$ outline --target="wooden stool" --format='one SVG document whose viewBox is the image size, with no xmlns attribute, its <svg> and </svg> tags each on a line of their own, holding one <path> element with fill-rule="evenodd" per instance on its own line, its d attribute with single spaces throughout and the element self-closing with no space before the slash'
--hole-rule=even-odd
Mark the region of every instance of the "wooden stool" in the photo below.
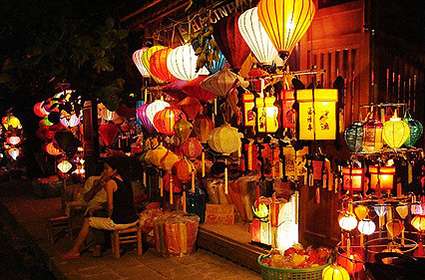
<svg viewBox="0 0 425 280">
<path fill-rule="evenodd" d="M 55 235 L 63 231 L 69 234 L 70 238 L 73 239 L 72 228 L 72 223 L 70 217 L 66 216 L 60 216 L 58 217 L 51 218 L 48 220 L 47 227 L 47 235 L 49 242 L 53 244 L 55 241 Z"/>
<path fill-rule="evenodd" d="M 137 253 L 139 256 L 142 255 L 142 234 L 140 226 L 137 223 L 136 225 L 129 228 L 118 230 L 114 230 L 111 235 L 111 243 L 112 253 L 115 258 L 120 258 L 120 245 L 122 244 L 137 243 Z"/>
</svg>

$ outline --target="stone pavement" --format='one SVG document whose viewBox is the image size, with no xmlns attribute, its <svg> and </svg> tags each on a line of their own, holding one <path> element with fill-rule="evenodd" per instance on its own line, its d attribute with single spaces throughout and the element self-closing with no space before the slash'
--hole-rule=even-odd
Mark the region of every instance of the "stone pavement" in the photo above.
<svg viewBox="0 0 425 280">
<path fill-rule="evenodd" d="M 112 257 L 110 250 L 106 251 L 102 258 L 93 258 L 90 253 L 84 253 L 80 259 L 65 261 L 60 257 L 71 245 L 69 238 L 65 236 L 52 245 L 47 240 L 45 224 L 48 218 L 60 215 L 60 200 L 56 198 L 40 199 L 33 196 L 29 190 L 26 184 L 17 183 L 8 187 L 14 189 L 0 188 L 0 201 L 7 209 L 34 242 L 44 252 L 45 260 L 57 278 L 68 279 L 105 279 L 109 280 L 116 279 L 156 279 L 160 280 L 165 279 L 208 279 L 221 280 L 242 279 L 246 280 L 255 279 L 261 279 L 260 275 L 254 272 L 204 250 L 198 250 L 194 255 L 180 258 L 174 257 L 164 258 L 160 256 L 152 249 L 146 250 L 141 257 L 137 256 L 135 251 L 126 252 L 119 260 Z"/>
</svg>

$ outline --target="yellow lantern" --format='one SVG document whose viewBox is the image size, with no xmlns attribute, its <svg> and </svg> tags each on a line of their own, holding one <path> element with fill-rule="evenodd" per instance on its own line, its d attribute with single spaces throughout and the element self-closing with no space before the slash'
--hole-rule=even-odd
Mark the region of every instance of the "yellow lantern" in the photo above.
<svg viewBox="0 0 425 280">
<path fill-rule="evenodd" d="M 152 75 L 150 71 L 150 59 L 155 52 L 157 51 L 165 48 L 165 46 L 156 45 L 149 48 L 145 51 L 142 54 L 141 60 L 144 67 L 149 73 L 149 75 L 153 77 L 155 81 L 156 77 L 152 76 Z"/>
<path fill-rule="evenodd" d="M 410 136 L 410 129 L 408 123 L 407 123 L 397 116 L 397 111 L 395 111 L 394 116 L 388 121 L 383 124 L 383 140 L 389 147 L 394 148 L 399 148 L 407 141 Z"/>
<path fill-rule="evenodd" d="M 346 269 L 341 266 L 336 265 L 335 263 L 324 268 L 323 272 L 322 273 L 322 280 L 350 280 L 350 278 L 349 274 Z"/>
<path fill-rule="evenodd" d="M 369 166 L 369 172 L 371 176 L 371 189 L 375 190 L 379 188 L 381 190 L 391 191 L 393 187 L 393 179 L 396 171 L 394 166 L 385 166 L 379 167 L 381 166 Z M 378 179 L 379 181 L 379 187 L 378 184 Z"/>
<path fill-rule="evenodd" d="M 422 232 L 425 230 L 425 216 L 423 215 L 417 215 L 411 220 L 411 224 L 417 231 Z"/>
<path fill-rule="evenodd" d="M 369 210 L 367 206 L 361 205 L 359 205 L 354 208 L 354 212 L 358 219 L 361 220 L 365 219 L 367 216 L 369 212 Z"/>
<path fill-rule="evenodd" d="M 145 47 L 144 48 L 137 50 L 133 53 L 132 58 L 133 61 L 139 71 L 142 76 L 142 77 L 147 78 L 150 76 L 149 72 L 142 62 L 143 53 L 147 51 L 148 49 L 149 48 Z"/>
<path fill-rule="evenodd" d="M 211 133 L 208 141 L 208 145 L 216 152 L 228 155 L 235 152 L 239 150 L 241 146 L 240 134 L 236 128 L 232 127 L 228 124 L 226 124 L 214 129 Z"/>
<path fill-rule="evenodd" d="M 267 133 L 273 133 L 277 131 L 279 126 L 278 119 L 278 107 L 274 106 L 274 102 L 277 99 L 273 96 L 262 98 L 256 98 L 256 105 L 258 114 L 257 116 L 258 128 L 258 132 Z"/>
<path fill-rule="evenodd" d="M 13 129 L 21 129 L 22 127 L 19 119 L 13 115 L 11 114 L 8 115 L 3 117 L 2 119 L 2 123 L 3 125 L 6 130 Z"/>
<path fill-rule="evenodd" d="M 338 220 L 340 228 L 346 231 L 350 231 L 356 228 L 357 226 L 357 220 L 354 214 L 347 212 Z"/>
<path fill-rule="evenodd" d="M 61 172 L 65 174 L 69 172 L 71 170 L 72 166 L 72 164 L 67 160 L 62 160 L 57 166 L 57 167 Z"/>
<path fill-rule="evenodd" d="M 239 17 L 238 22 L 240 32 L 242 36 L 257 59 L 261 63 L 267 65 L 271 65 L 274 61 L 274 60 L 278 55 L 278 53 L 261 23 L 258 17 L 258 9 L 259 8 L 255 7 L 246 11 Z"/>
<path fill-rule="evenodd" d="M 204 67 L 198 70 L 196 64 L 198 58 L 191 44 L 185 44 L 174 49 L 168 54 L 167 59 L 167 67 L 171 74 L 178 79 L 188 81 L 192 80 L 198 77 L 198 75 L 207 75 L 209 74 L 208 70 Z"/>
<path fill-rule="evenodd" d="M 278 51 L 281 58 L 286 59 L 290 54 L 292 50 L 308 29 L 311 23 L 315 13 L 315 6 L 312 0 L 299 0 L 295 1 L 291 0 L 261 0 L 258 5 L 258 17 L 268 35 L 275 47 Z"/>
<path fill-rule="evenodd" d="M 334 140 L 336 137 L 336 103 L 338 99 L 338 93 L 336 89 L 314 89 L 314 94 L 312 89 L 305 89 L 296 91 L 297 100 L 299 103 L 299 140 Z M 313 93 L 314 95 L 314 103 L 313 100 Z"/>
</svg>

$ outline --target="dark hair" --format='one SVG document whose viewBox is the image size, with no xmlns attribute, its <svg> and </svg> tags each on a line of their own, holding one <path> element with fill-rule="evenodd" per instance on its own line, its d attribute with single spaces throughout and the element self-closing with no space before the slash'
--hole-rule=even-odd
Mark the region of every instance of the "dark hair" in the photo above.
<svg viewBox="0 0 425 280">
<path fill-rule="evenodd" d="M 105 159 L 105 163 L 109 165 L 112 169 L 116 170 L 119 175 L 124 179 L 128 180 L 129 178 L 129 173 L 130 169 L 129 158 L 125 157 L 112 157 Z"/>
</svg>

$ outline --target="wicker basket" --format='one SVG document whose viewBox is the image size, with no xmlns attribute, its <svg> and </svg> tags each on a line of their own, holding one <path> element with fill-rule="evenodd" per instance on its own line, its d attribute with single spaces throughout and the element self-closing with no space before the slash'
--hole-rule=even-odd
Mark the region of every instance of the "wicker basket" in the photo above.
<svg viewBox="0 0 425 280">
<path fill-rule="evenodd" d="M 268 255 L 260 255 L 257 260 L 257 263 L 260 265 L 261 269 L 262 278 L 265 280 L 322 280 L 322 271 L 328 264 L 322 266 L 312 267 L 313 268 L 296 269 L 276 268 L 265 265 L 262 263 L 262 259 L 268 257 Z"/>
</svg>

